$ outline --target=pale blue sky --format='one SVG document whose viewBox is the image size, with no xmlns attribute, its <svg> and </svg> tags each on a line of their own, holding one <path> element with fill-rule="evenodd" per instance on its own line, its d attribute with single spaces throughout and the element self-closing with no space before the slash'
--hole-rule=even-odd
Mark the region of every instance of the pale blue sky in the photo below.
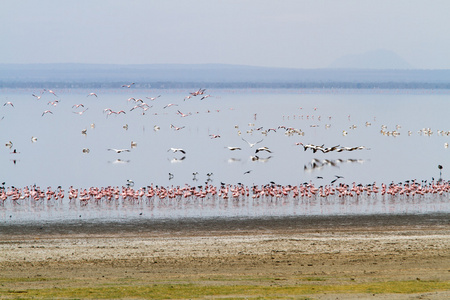
<svg viewBox="0 0 450 300">
<path fill-rule="evenodd" d="M 98 0 L 0 0 L 0 63 L 63 63 L 140 64 L 173 63 L 195 64 L 200 63 L 215 63 L 280 67 L 309 68 L 325 68 L 344 55 L 358 54 L 379 49 L 393 51 L 415 68 L 430 69 L 450 69 L 450 17 L 450 1 L 444 0 L 425 1 L 411 0 L 378 0 L 374 1 L 354 0 L 333 1 L 329 0 L 287 0 L 279 1 L 257 0 L 216 1 L 208 0 L 171 1 L 117 0 L 102 1 Z"/>
</svg>

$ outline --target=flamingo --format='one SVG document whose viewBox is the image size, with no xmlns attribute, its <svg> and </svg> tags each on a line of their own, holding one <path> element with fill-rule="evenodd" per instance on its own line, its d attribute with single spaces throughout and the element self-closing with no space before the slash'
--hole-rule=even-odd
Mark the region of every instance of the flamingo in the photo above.
<svg viewBox="0 0 450 300">
<path fill-rule="evenodd" d="M 194 92 L 189 93 L 193 96 L 202 95 L 206 89 L 199 89 L 199 90 L 195 92 Z"/>
<path fill-rule="evenodd" d="M 41 116 L 45 116 L 44 115 L 49 113 L 53 114 L 54 113 L 49 110 L 45 110 L 42 114 Z"/>
<path fill-rule="evenodd" d="M 127 84 L 122 85 L 122 87 L 131 88 L 131 85 L 132 87 L 135 83 L 134 82 L 132 83 L 127 85 Z"/>
<path fill-rule="evenodd" d="M 72 112 L 79 115 L 81 115 L 89 109 L 87 107 L 86 109 L 80 112 Z"/>
<path fill-rule="evenodd" d="M 98 98 L 97 94 L 92 92 L 88 94 L 87 97 L 92 96 L 94 96 Z"/>
<path fill-rule="evenodd" d="M 45 90 L 43 91 L 47 91 L 57 97 L 58 97 L 54 91 L 50 90 L 43 89 Z"/>
<path fill-rule="evenodd" d="M 183 117 L 186 117 L 190 115 L 190 112 L 189 114 L 185 114 L 183 113 L 179 110 L 178 109 L 177 114 L 180 114 L 182 118 Z"/>
<path fill-rule="evenodd" d="M 110 148 L 106 150 L 111 151 L 113 151 L 117 153 L 128 152 L 132 151 L 128 149 L 118 149 Z"/>
<path fill-rule="evenodd" d="M 34 94 L 31 95 L 34 96 L 37 100 L 41 100 L 40 99 L 42 96 L 42 91 L 40 96 L 38 96 Z"/>
<path fill-rule="evenodd" d="M 72 108 L 76 108 L 83 107 L 85 106 L 82 104 L 75 104 L 77 105 L 73 105 Z"/>
<path fill-rule="evenodd" d="M 211 139 L 219 138 L 222 136 L 219 135 L 212 134 L 208 135 L 211 136 Z"/>
<path fill-rule="evenodd" d="M 226 148 L 230 150 L 230 151 L 241 150 L 241 148 L 239 147 L 227 146 L 229 147 L 224 147 Z"/>
<path fill-rule="evenodd" d="M 255 146 L 257 144 L 262 142 L 263 140 L 258 141 L 255 143 L 251 143 L 246 140 L 243 138 L 241 139 L 250 145 L 248 146 L 252 147 L 251 148 Z"/>
<path fill-rule="evenodd" d="M 180 152 L 184 154 L 186 154 L 186 151 L 184 149 L 180 148 L 169 148 L 171 149 L 167 150 L 167 152 L 172 151 L 173 153 Z"/>
<path fill-rule="evenodd" d="M 177 127 L 172 124 L 171 124 L 170 128 L 173 128 L 178 131 L 179 130 L 183 129 L 184 127 L 185 129 L 185 126 L 179 127 Z"/>
<path fill-rule="evenodd" d="M 59 102 L 59 100 L 54 100 L 56 101 L 50 101 L 46 104 L 48 105 L 51 105 L 56 106 Z"/>
<path fill-rule="evenodd" d="M 8 101 L 9 102 L 4 103 L 3 106 L 9 105 L 13 107 L 14 107 L 13 103 Z"/>
<path fill-rule="evenodd" d="M 152 100 L 152 101 L 162 96 L 160 95 L 159 95 L 155 97 L 145 97 L 148 99 Z"/>
<path fill-rule="evenodd" d="M 268 149 L 270 148 L 264 147 L 259 147 L 261 148 L 257 148 L 255 152 L 256 153 L 263 151 L 265 151 L 271 153 L 273 152 Z"/>
<path fill-rule="evenodd" d="M 171 104 L 167 104 L 167 105 L 163 107 L 163 109 L 173 106 L 178 106 L 178 104 L 169 103 Z"/>
</svg>

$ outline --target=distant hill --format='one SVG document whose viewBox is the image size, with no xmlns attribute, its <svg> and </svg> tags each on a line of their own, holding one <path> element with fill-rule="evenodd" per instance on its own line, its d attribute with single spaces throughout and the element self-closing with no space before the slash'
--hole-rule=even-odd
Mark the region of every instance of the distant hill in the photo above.
<svg viewBox="0 0 450 300">
<path fill-rule="evenodd" d="M 365 69 L 380 69 L 389 70 L 410 69 L 414 69 L 411 65 L 393 51 L 380 49 L 359 54 L 349 55 L 344 56 L 338 59 L 330 65 L 330 68 Z"/>
<path fill-rule="evenodd" d="M 97 85 L 106 86 L 110 83 L 118 83 L 137 82 L 136 87 L 147 87 L 155 83 L 167 86 L 172 84 L 196 86 L 199 82 L 220 87 L 235 86 L 242 87 L 251 86 L 296 87 L 300 86 L 333 87 L 377 87 L 372 83 L 381 83 L 399 86 L 409 87 L 418 83 L 426 83 L 429 88 L 450 86 L 450 70 L 446 70 L 364 69 L 303 69 L 256 67 L 252 66 L 213 64 L 194 65 L 170 64 L 136 65 L 68 64 L 0 64 L 0 86 L 22 85 L 26 83 L 43 84 L 49 82 L 75 86 L 84 86 Z"/>
</svg>

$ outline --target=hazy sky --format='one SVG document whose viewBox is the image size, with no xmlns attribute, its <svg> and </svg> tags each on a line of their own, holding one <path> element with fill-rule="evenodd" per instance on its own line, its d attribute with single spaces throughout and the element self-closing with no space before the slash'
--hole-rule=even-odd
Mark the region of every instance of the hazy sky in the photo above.
<svg viewBox="0 0 450 300">
<path fill-rule="evenodd" d="M 359 54 L 378 49 L 393 51 L 415 68 L 436 69 L 450 69 L 450 17 L 450 1 L 446 0 L 341 0 L 285 0 L 281 1 L 255 0 L 218 1 L 208 0 L 163 1 L 127 0 L 37 0 L 0 0 L 0 63 L 111 63 L 115 64 L 194 63 L 214 63 L 301 68 L 325 68 L 344 55 Z"/>
</svg>

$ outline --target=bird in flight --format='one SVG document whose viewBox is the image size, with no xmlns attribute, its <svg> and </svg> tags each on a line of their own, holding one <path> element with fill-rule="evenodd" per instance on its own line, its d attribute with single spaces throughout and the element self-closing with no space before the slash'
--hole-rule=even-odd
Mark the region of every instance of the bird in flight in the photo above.
<svg viewBox="0 0 450 300">
<path fill-rule="evenodd" d="M 87 107 L 86 109 L 80 112 L 72 112 L 79 115 L 81 115 L 89 109 Z"/>
<path fill-rule="evenodd" d="M 50 113 L 53 114 L 50 110 L 47 110 L 43 112 L 42 115 L 43 116 L 46 114 Z"/>
<path fill-rule="evenodd" d="M 132 86 L 136 83 L 133 82 L 133 83 L 127 85 L 127 84 L 122 85 L 122 87 L 132 88 L 130 87 Z"/>
<path fill-rule="evenodd" d="M 226 148 L 230 150 L 230 151 L 241 150 L 241 148 L 239 147 L 227 146 L 229 147 L 224 147 Z"/>
<path fill-rule="evenodd" d="M 261 148 L 257 148 L 255 152 L 256 153 L 263 151 L 265 151 L 271 153 L 273 152 L 268 149 L 270 148 L 264 147 L 259 147 Z"/>
<path fill-rule="evenodd" d="M 37 100 L 41 100 L 40 99 L 42 96 L 43 92 L 42 91 L 40 96 L 38 96 L 34 94 L 31 95 L 34 96 Z"/>
<path fill-rule="evenodd" d="M 184 128 L 185 128 L 185 126 L 179 127 L 177 127 L 172 124 L 171 124 L 170 128 L 174 128 L 176 130 L 180 130 Z"/>
<path fill-rule="evenodd" d="M 152 101 L 162 96 L 160 95 L 159 95 L 155 97 L 145 97 L 148 99 L 152 100 Z"/>
<path fill-rule="evenodd" d="M 242 140 L 249 144 L 250 147 L 253 147 L 257 144 L 262 142 L 263 140 L 258 141 L 254 143 L 251 143 L 246 140 L 243 138 L 242 139 Z"/>
<path fill-rule="evenodd" d="M 167 104 L 167 105 L 163 107 L 163 109 L 173 106 L 178 106 L 178 104 L 169 103 L 171 104 Z"/>
<path fill-rule="evenodd" d="M 92 96 L 98 97 L 97 94 L 92 92 L 93 93 L 89 93 L 87 96 L 87 97 Z"/>
<path fill-rule="evenodd" d="M 43 89 L 45 90 L 43 91 L 47 91 L 57 97 L 58 97 L 54 91 L 50 90 Z"/>
<path fill-rule="evenodd" d="M 110 148 L 106 150 L 111 151 L 113 151 L 117 153 L 128 152 L 132 151 L 128 149 L 118 149 Z"/>
<path fill-rule="evenodd" d="M 4 103 L 3 106 L 9 105 L 13 107 L 14 107 L 13 103 L 8 101 L 9 102 Z"/>
<path fill-rule="evenodd" d="M 169 148 L 171 149 L 167 150 L 167 152 L 172 151 L 173 153 L 178 152 L 182 152 L 180 153 L 186 154 L 186 151 L 184 149 L 180 148 Z"/>
</svg>

